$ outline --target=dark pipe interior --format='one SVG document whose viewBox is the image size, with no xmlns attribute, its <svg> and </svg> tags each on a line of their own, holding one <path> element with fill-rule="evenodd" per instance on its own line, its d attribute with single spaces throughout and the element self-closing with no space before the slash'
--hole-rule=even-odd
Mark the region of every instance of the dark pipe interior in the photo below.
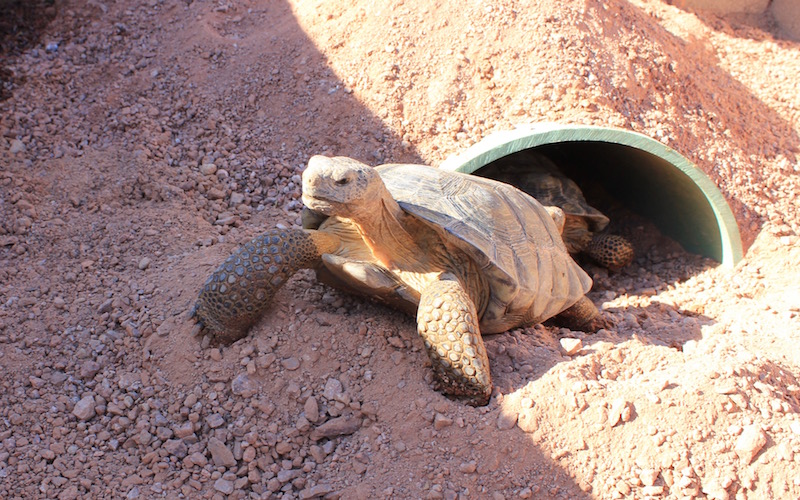
<svg viewBox="0 0 800 500">
<path fill-rule="evenodd" d="M 581 187 L 589 203 L 595 206 L 591 197 L 592 192 L 598 185 L 624 207 L 652 221 L 662 233 L 681 243 L 685 250 L 711 257 L 719 261 L 723 260 L 720 230 L 714 213 L 702 190 L 685 174 L 660 157 L 643 150 L 624 145 L 605 142 L 586 141 L 582 142 L 565 142 L 540 146 L 531 149 L 546 156 Z M 492 170 L 498 162 L 519 160 L 520 151 L 491 162 L 475 171 L 477 175 L 492 178 Z"/>
</svg>

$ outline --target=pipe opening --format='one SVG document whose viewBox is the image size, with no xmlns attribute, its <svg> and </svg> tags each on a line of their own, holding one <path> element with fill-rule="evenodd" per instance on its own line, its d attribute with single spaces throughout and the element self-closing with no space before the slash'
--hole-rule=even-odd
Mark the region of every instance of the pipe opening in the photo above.
<svg viewBox="0 0 800 500">
<path fill-rule="evenodd" d="M 603 211 L 609 207 L 601 200 L 606 194 L 629 210 L 653 222 L 661 233 L 680 243 L 686 251 L 711 258 L 731 267 L 743 258 L 739 232 L 731 211 L 721 194 L 708 177 L 684 157 L 659 142 L 637 133 L 611 128 L 550 124 L 542 125 L 495 134 L 442 164 L 442 168 L 496 178 L 499 165 L 522 161 L 529 150 L 544 155 L 580 186 L 589 204 Z"/>
</svg>

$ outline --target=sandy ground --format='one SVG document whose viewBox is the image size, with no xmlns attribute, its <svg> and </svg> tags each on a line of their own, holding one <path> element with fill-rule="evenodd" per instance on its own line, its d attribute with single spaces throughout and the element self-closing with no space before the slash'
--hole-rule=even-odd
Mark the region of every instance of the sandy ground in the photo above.
<svg viewBox="0 0 800 500">
<path fill-rule="evenodd" d="M 652 0 L 498 2 L 308 1 L 59 0 L 27 9 L 3 0 L 0 124 L 0 498 L 570 498 L 800 498 L 800 285 L 799 204 L 800 44 L 780 37 L 769 18 L 727 19 Z M 641 132 L 670 145 L 696 163 L 720 188 L 738 220 L 747 254 L 734 270 L 686 253 L 650 229 L 637 243 L 638 259 L 617 275 L 589 266 L 595 284 L 590 296 L 618 326 L 593 336 L 541 324 L 486 338 L 496 390 L 488 407 L 471 408 L 449 400 L 432 390 L 429 364 L 411 318 L 318 284 L 310 271 L 301 272 L 277 295 L 269 312 L 247 337 L 231 346 L 211 347 L 194 335 L 187 313 L 206 277 L 238 244 L 274 226 L 299 223 L 299 176 L 311 154 L 347 155 L 372 164 L 405 161 L 435 165 L 493 132 L 537 121 L 611 125 Z M 567 356 L 558 340 L 580 338 L 583 349 Z"/>
</svg>

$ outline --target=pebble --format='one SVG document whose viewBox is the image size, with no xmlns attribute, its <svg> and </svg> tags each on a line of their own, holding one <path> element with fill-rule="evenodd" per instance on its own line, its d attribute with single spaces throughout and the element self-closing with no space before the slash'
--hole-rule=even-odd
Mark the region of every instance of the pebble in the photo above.
<svg viewBox="0 0 800 500">
<path fill-rule="evenodd" d="M 308 421 L 312 423 L 317 423 L 320 417 L 319 410 L 319 406 L 317 400 L 311 395 L 306 401 L 304 405 L 304 410 L 305 416 Z"/>
<path fill-rule="evenodd" d="M 145 270 L 149 267 L 151 263 L 151 259 L 149 257 L 145 257 L 138 261 L 138 269 L 141 270 Z"/>
<path fill-rule="evenodd" d="M 645 486 L 653 486 L 658 478 L 659 471 L 655 469 L 643 469 L 639 474 L 639 478 Z"/>
<path fill-rule="evenodd" d="M 518 414 L 515 412 L 501 412 L 497 420 L 497 428 L 500 430 L 509 430 L 513 428 L 517 425 L 518 418 Z"/>
<path fill-rule="evenodd" d="M 310 499 L 323 497 L 333 492 L 334 488 L 329 484 L 321 484 L 308 488 L 304 489 L 299 492 L 299 498 L 302 500 L 310 500 Z"/>
<path fill-rule="evenodd" d="M 220 478 L 215 481 L 214 486 L 215 490 L 227 495 L 231 494 L 234 490 L 234 486 L 233 482 L 222 478 Z"/>
<path fill-rule="evenodd" d="M 621 398 L 618 398 L 613 401 L 608 414 L 608 426 L 613 427 L 622 422 L 628 422 L 630 419 L 632 414 L 631 403 Z"/>
<path fill-rule="evenodd" d="M 582 348 L 582 340 L 574 338 L 561 338 L 559 342 L 562 348 L 567 355 L 571 356 L 579 352 Z"/>
<path fill-rule="evenodd" d="M 311 432 L 310 436 L 312 440 L 317 441 L 321 439 L 353 434 L 361 427 L 361 420 L 353 416 L 340 416 L 332 419 L 319 426 Z"/>
<path fill-rule="evenodd" d="M 216 173 L 217 171 L 217 167 L 215 164 L 211 163 L 205 163 L 201 165 L 200 165 L 199 169 L 202 174 L 205 175 L 212 175 Z"/>
<path fill-rule="evenodd" d="M 343 393 L 343 385 L 338 379 L 334 378 L 329 378 L 326 382 L 323 392 L 323 396 L 329 400 L 334 400 L 335 398 Z"/>
<path fill-rule="evenodd" d="M 219 413 L 215 413 L 210 415 L 206 418 L 206 423 L 212 428 L 217 428 L 225 424 L 224 418 Z"/>
<path fill-rule="evenodd" d="M 233 206 L 239 205 L 245 201 L 245 195 L 237 192 L 232 192 L 230 198 L 230 205 Z"/>
<path fill-rule="evenodd" d="M 100 364 L 93 360 L 87 360 L 81 367 L 79 375 L 81 379 L 85 380 L 89 380 L 95 377 L 95 375 L 99 372 L 101 368 Z"/>
<path fill-rule="evenodd" d="M 434 417 L 434 422 L 433 422 L 435 430 L 441 430 L 452 425 L 454 420 L 440 413 L 436 413 Z"/>
<path fill-rule="evenodd" d="M 298 358 L 292 357 L 288 357 L 290 358 L 283 359 L 281 362 L 282 365 L 286 370 L 291 371 L 297 370 L 300 366 L 300 362 Z"/>
<path fill-rule="evenodd" d="M 26 146 L 21 140 L 17 139 L 12 139 L 10 142 L 9 152 L 12 154 L 15 154 L 23 152 L 26 150 Z"/>
<path fill-rule="evenodd" d="M 166 440 L 162 446 L 165 451 L 170 454 L 180 459 L 184 458 L 188 452 L 188 448 L 185 442 L 181 439 L 170 439 Z"/>
<path fill-rule="evenodd" d="M 753 424 L 745 427 L 735 443 L 734 450 L 738 457 L 748 464 L 752 462 L 755 457 L 766 443 L 767 439 L 766 435 L 760 426 Z"/>
<path fill-rule="evenodd" d="M 537 420 L 533 409 L 527 408 L 520 411 L 517 418 L 517 426 L 524 432 L 528 433 L 532 433 L 536 431 L 539 426 L 539 422 Z"/>
<path fill-rule="evenodd" d="M 208 461 L 204 454 L 199 452 L 195 452 L 183 459 L 184 464 L 190 466 L 197 466 L 204 467 L 207 465 Z"/>
<path fill-rule="evenodd" d="M 231 389 L 234 394 L 247 398 L 251 397 L 257 393 L 259 389 L 257 381 L 252 378 L 246 373 L 240 373 L 231 383 Z"/>
<path fill-rule="evenodd" d="M 88 421 L 96 415 L 96 403 L 93 396 L 86 396 L 79 401 L 75 406 L 72 412 L 75 417 L 82 421 Z"/>
<path fill-rule="evenodd" d="M 208 441 L 207 448 L 210 454 L 211 454 L 212 462 L 217 466 L 231 467 L 236 465 L 236 461 L 232 452 L 224 443 L 215 437 L 211 437 Z"/>
<path fill-rule="evenodd" d="M 185 422 L 174 429 L 174 435 L 178 438 L 182 439 L 194 434 L 194 430 L 192 422 Z"/>
<path fill-rule="evenodd" d="M 475 461 L 469 461 L 471 462 L 466 462 L 461 464 L 459 467 L 459 471 L 465 474 L 469 474 L 474 473 L 477 469 L 477 462 Z"/>
</svg>

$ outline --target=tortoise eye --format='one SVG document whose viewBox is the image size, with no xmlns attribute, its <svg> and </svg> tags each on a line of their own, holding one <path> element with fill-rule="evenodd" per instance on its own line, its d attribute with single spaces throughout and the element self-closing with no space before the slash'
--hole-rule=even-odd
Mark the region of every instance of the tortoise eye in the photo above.
<svg viewBox="0 0 800 500">
<path fill-rule="evenodd" d="M 341 186 L 346 185 L 350 182 L 350 178 L 349 177 L 345 177 L 340 179 L 335 180 L 335 184 Z"/>
</svg>

